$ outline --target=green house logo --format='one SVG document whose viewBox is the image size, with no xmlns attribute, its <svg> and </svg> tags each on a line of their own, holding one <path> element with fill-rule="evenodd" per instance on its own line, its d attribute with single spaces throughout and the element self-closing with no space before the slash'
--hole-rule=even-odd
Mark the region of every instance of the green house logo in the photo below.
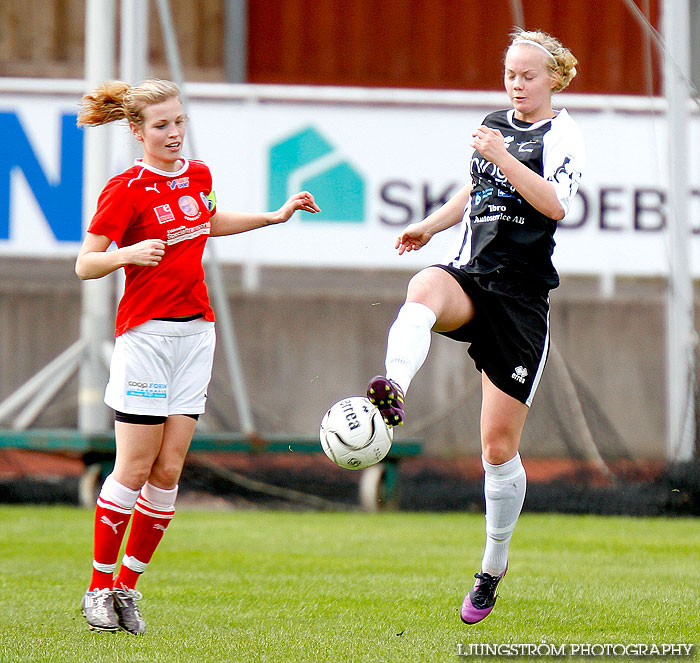
<svg viewBox="0 0 700 663">
<path fill-rule="evenodd" d="M 357 170 L 314 128 L 308 127 L 273 145 L 269 153 L 269 209 L 278 209 L 292 193 L 302 190 L 309 190 L 323 211 L 317 214 L 301 216 L 304 222 L 329 222 L 360 223 L 365 221 L 365 183 Z"/>
</svg>

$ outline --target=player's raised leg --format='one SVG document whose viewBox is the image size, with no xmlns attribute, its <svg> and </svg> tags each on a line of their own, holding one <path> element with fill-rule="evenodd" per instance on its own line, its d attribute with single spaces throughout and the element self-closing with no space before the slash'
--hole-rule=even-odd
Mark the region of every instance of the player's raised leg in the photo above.
<svg viewBox="0 0 700 663">
<path fill-rule="evenodd" d="M 473 306 L 470 299 L 452 276 L 440 268 L 429 267 L 416 274 L 409 283 L 406 299 L 389 331 L 385 363 L 386 377 L 376 375 L 368 385 L 367 396 L 379 409 L 388 425 L 402 425 L 404 418 L 404 396 L 413 378 L 423 364 L 428 354 L 431 341 L 431 331 L 451 331 L 467 323 L 473 315 Z"/>
</svg>

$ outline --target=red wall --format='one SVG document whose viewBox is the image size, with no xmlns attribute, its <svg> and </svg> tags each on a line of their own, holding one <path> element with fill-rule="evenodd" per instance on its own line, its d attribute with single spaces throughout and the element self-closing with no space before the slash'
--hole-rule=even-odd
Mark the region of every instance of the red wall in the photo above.
<svg viewBox="0 0 700 663">
<path fill-rule="evenodd" d="M 502 58 L 514 20 L 509 0 L 249 0 L 249 53 L 248 74 L 249 82 L 494 90 L 502 87 Z M 569 88 L 572 93 L 648 94 L 650 82 L 659 94 L 658 57 L 653 53 L 653 76 L 646 64 L 643 33 L 640 24 L 621 0 L 522 0 L 526 29 L 542 29 L 557 36 L 579 59 L 579 74 Z M 650 16 L 652 23 L 658 30 L 661 0 L 636 0 L 638 6 Z"/>
</svg>

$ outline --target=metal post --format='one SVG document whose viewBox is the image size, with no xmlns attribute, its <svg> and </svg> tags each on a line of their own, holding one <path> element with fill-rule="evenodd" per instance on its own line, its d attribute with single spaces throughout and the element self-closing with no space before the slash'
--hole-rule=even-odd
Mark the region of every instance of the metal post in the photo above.
<svg viewBox="0 0 700 663">
<path fill-rule="evenodd" d="M 132 85 L 137 85 L 145 79 L 148 66 L 148 24 L 150 3 L 146 0 L 121 0 L 120 43 L 120 79 Z M 140 144 L 134 140 L 125 142 L 124 154 L 127 168 L 135 158 L 141 156 Z"/>
<path fill-rule="evenodd" d="M 148 34 L 149 2 L 145 0 L 121 0 L 121 26 L 120 49 L 120 73 L 121 79 L 133 85 L 137 84 L 144 79 L 144 74 L 148 60 Z"/>
<path fill-rule="evenodd" d="M 148 65 L 148 31 L 150 2 L 146 0 L 121 0 L 119 78 L 131 85 L 138 85 L 147 77 L 146 72 Z M 120 170 L 130 167 L 136 158 L 142 157 L 141 144 L 132 138 L 120 142 L 118 149 L 120 165 Z M 117 270 L 114 274 L 115 283 L 114 292 L 115 306 L 120 301 L 124 293 L 125 283 L 125 270 Z"/>
<path fill-rule="evenodd" d="M 248 0 L 226 0 L 225 9 L 225 15 L 224 64 L 226 81 L 232 83 L 243 83 L 247 81 L 248 13 Z"/>
<path fill-rule="evenodd" d="M 39 371 L 12 394 L 0 403 L 0 422 L 10 417 L 12 413 L 22 407 L 33 409 L 34 403 L 38 401 L 48 402 L 51 396 L 57 392 L 56 386 L 61 375 L 72 375 L 80 365 L 85 352 L 85 343 L 81 338 Z M 23 412 L 19 416 L 23 428 L 28 427 L 34 420 Z M 13 424 L 13 428 L 18 429 L 18 422 L 16 418 Z"/>
<path fill-rule="evenodd" d="M 513 20 L 513 25 L 524 29 L 525 27 L 524 11 L 523 10 L 522 0 L 510 0 L 511 9 L 511 13 Z"/>
<path fill-rule="evenodd" d="M 103 432 L 110 427 L 110 412 L 102 400 L 107 377 L 107 371 L 103 361 L 103 344 L 113 337 L 112 295 L 113 279 L 109 277 L 83 282 L 82 290 L 81 338 L 87 342 L 86 354 L 80 368 L 78 404 L 78 420 L 80 430 L 84 432 Z M 85 47 L 85 73 L 86 86 L 89 91 L 114 76 L 114 0 L 86 0 Z M 109 141 L 109 127 L 92 127 L 85 135 L 83 218 L 86 225 L 93 214 L 100 191 L 110 176 Z"/>
<path fill-rule="evenodd" d="M 690 40 L 690 74 L 693 85 L 695 89 L 695 94 L 700 88 L 700 45 L 697 38 Z M 696 35 L 700 34 L 700 3 L 693 1 L 690 5 L 690 35 Z"/>
<path fill-rule="evenodd" d="M 689 0 L 675 0 L 663 3 L 663 21 L 666 47 L 664 66 L 665 95 L 667 102 L 668 150 L 668 240 L 669 262 L 668 298 L 668 461 L 689 461 L 693 457 L 695 433 L 694 373 L 694 348 L 696 340 L 693 322 L 694 312 L 693 289 L 689 255 L 691 233 L 687 216 L 689 192 L 688 173 L 688 110 L 689 96 L 687 86 L 689 62 Z"/>
<path fill-rule="evenodd" d="M 256 434 L 251 408 L 237 346 L 233 322 L 218 259 L 212 242 L 207 242 L 207 268 L 218 321 L 217 326 L 217 333 L 221 340 L 229 371 L 229 379 L 233 395 L 236 401 L 241 429 L 244 434 L 252 436 Z M 184 80 L 184 75 L 168 0 L 157 0 L 159 13 L 168 62 L 175 82 L 180 89 L 183 106 L 188 106 Z M 191 152 L 196 154 L 191 128 L 188 139 Z"/>
</svg>

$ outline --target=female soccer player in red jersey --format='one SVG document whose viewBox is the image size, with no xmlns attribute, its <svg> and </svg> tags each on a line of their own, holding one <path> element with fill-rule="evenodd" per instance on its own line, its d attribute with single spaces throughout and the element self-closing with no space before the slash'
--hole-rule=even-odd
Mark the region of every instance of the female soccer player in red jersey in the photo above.
<svg viewBox="0 0 700 663">
<path fill-rule="evenodd" d="M 564 217 L 578 189 L 584 161 L 584 149 L 580 131 L 565 109 L 552 110 L 552 93 L 564 89 L 576 73 L 576 58 L 558 41 L 546 33 L 515 30 L 506 54 L 504 84 L 513 107 L 489 114 L 473 134 L 470 180 L 448 203 L 422 221 L 408 226 L 395 242 L 399 253 L 420 249 L 436 233 L 462 222 L 462 241 L 457 255 L 447 264 L 427 267 L 410 280 L 406 300 L 388 334 L 385 375 L 371 379 L 367 396 L 376 403 L 389 425 L 402 424 L 404 393 L 428 354 L 431 330 L 470 344 L 468 351 L 482 375 L 481 445 L 485 472 L 486 546 L 476 582 L 463 601 L 460 614 L 464 623 L 478 623 L 492 611 L 499 584 L 507 569 L 509 543 L 524 501 L 526 478 L 518 450 L 525 419 L 544 368 L 549 348 L 549 290 L 558 286 L 558 276 L 551 259 L 557 222 Z"/>
<path fill-rule="evenodd" d="M 102 631 L 124 630 L 139 635 L 146 627 L 137 605 L 142 595 L 134 589 L 139 575 L 144 571 L 173 516 L 179 479 L 198 416 L 205 411 L 206 393 L 211 374 L 215 340 L 214 317 L 204 280 L 202 256 L 208 237 L 235 234 L 287 221 L 295 211 L 320 212 L 310 192 L 294 194 L 277 212 L 251 214 L 217 210 L 209 168 L 202 162 L 183 157 L 186 122 L 177 87 L 169 81 L 149 80 L 135 87 L 111 80 L 83 98 L 77 124 L 95 126 L 126 118 L 134 137 L 142 144 L 144 158 L 106 183 L 76 262 L 76 272 L 81 279 L 97 279 L 123 267 L 126 274 L 125 289 L 117 311 L 115 344 L 104 401 L 115 410 L 116 459 L 114 469 L 103 484 L 96 506 L 92 579 L 82 601 L 82 611 L 91 629 Z M 114 577 L 121 545 L 129 520 L 131 527 L 118 576 Z M 113 241 L 118 249 L 106 251 Z"/>
</svg>

